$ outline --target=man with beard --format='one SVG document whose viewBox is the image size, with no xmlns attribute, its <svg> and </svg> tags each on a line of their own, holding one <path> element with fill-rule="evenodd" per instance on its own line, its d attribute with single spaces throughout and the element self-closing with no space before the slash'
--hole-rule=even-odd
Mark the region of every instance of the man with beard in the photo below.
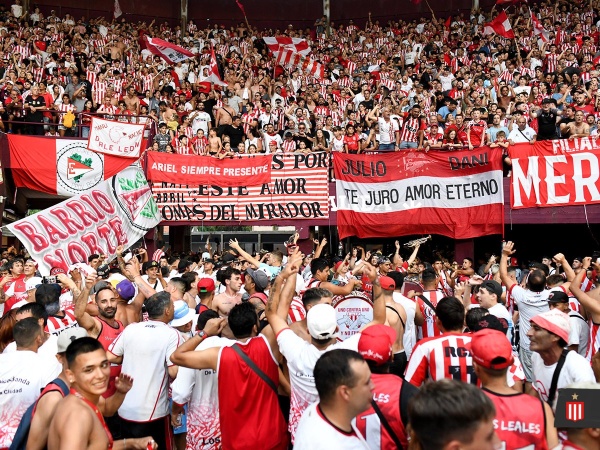
<svg viewBox="0 0 600 450">
<path fill-rule="evenodd" d="M 97 279 L 96 275 L 90 275 L 86 277 L 85 286 L 80 295 L 76 298 L 74 314 L 79 326 L 85 329 L 90 337 L 97 339 L 107 351 L 109 346 L 124 329 L 123 323 L 115 319 L 117 310 L 118 296 L 113 290 L 112 286 L 108 283 L 101 281 L 96 283 Z M 110 380 L 108 388 L 103 397 L 107 397 L 113 394 L 115 390 L 114 381 L 119 374 L 121 369 L 120 365 L 112 364 L 110 371 Z M 96 287 L 95 300 L 98 312 L 98 316 L 94 317 L 85 311 L 90 293 L 93 287 Z"/>
</svg>

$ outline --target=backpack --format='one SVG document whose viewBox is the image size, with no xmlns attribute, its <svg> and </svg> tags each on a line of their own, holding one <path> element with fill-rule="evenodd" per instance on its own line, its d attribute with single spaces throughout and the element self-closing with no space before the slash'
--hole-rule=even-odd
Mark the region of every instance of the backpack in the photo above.
<svg viewBox="0 0 600 450">
<path fill-rule="evenodd" d="M 8 450 L 26 450 L 27 442 L 33 416 L 39 399 L 43 394 L 54 391 L 61 391 L 65 398 L 69 393 L 69 388 L 63 380 L 56 378 L 45 387 L 41 393 L 39 398 L 26 410 L 22 417 L 13 439 L 13 441 Z"/>
<path fill-rule="evenodd" d="M 64 115 L 63 120 L 63 125 L 67 128 L 71 128 L 74 126 L 75 120 L 75 116 L 72 111 L 69 111 Z"/>
</svg>

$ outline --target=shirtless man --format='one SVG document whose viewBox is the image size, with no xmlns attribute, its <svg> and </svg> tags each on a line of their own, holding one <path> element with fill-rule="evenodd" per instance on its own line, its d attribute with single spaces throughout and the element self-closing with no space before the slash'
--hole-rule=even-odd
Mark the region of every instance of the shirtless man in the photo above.
<svg viewBox="0 0 600 450">
<path fill-rule="evenodd" d="M 392 328 L 396 331 L 396 340 L 393 345 L 393 359 L 390 365 L 390 372 L 402 377 L 407 364 L 407 357 L 404 348 L 403 338 L 407 316 L 404 307 L 393 299 L 393 292 L 395 289 L 395 283 L 393 279 L 386 276 L 380 277 L 380 282 L 382 289 L 382 296 L 386 304 L 386 325 Z"/>
<path fill-rule="evenodd" d="M 146 437 L 135 439 L 128 439 L 114 442 L 99 409 L 100 398 L 108 386 L 110 366 L 104 349 L 97 340 L 89 337 L 85 337 L 73 341 L 67 349 L 65 355 L 68 368 L 64 371 L 71 386 L 71 394 L 63 398 L 56 406 L 56 412 L 49 428 L 48 445 L 49 450 L 75 449 L 102 450 L 109 448 L 117 450 L 130 449 L 156 449 L 157 445 L 151 437 Z M 77 422 L 76 428 L 72 425 Z"/>
<path fill-rule="evenodd" d="M 575 114 L 575 122 L 569 122 L 561 131 L 562 136 L 568 136 L 569 139 L 584 137 L 588 137 L 590 133 L 589 126 L 584 119 L 584 111 L 577 111 Z"/>
<path fill-rule="evenodd" d="M 127 107 L 133 114 L 137 115 L 139 114 L 140 102 L 138 97 L 135 93 L 134 87 L 130 86 L 127 90 L 127 95 L 123 99 Z"/>
<path fill-rule="evenodd" d="M 228 101 L 228 97 L 222 97 L 223 106 L 217 110 L 215 117 L 215 121 L 218 131 L 218 135 L 221 136 L 224 130 L 227 125 L 232 125 L 233 121 L 233 118 L 236 114 L 234 110 L 229 106 Z"/>
<path fill-rule="evenodd" d="M 159 104 L 160 116 L 161 122 L 163 122 L 168 123 L 172 118 L 174 114 L 177 115 L 177 112 L 173 109 L 169 107 L 168 106 L 166 102 L 162 101 Z"/>
<path fill-rule="evenodd" d="M 123 49 L 125 48 L 124 44 L 119 42 L 118 39 L 115 38 L 109 48 L 111 54 L 111 58 L 113 61 L 116 60 L 121 60 L 123 56 Z"/>
<path fill-rule="evenodd" d="M 64 397 L 63 392 L 53 386 L 48 386 L 42 393 L 36 404 L 35 413 L 32 418 L 27 444 L 27 450 L 42 450 L 46 448 L 47 444 L 49 428 L 56 411 L 59 403 Z M 133 379 L 127 375 L 121 373 L 115 380 L 116 391 L 114 395 L 108 398 L 100 397 L 98 404 L 99 409 L 105 417 L 109 417 L 115 414 L 122 403 L 126 394 L 132 387 Z M 68 369 L 65 354 L 68 345 L 75 340 L 83 337 L 87 337 L 87 333 L 83 328 L 75 327 L 62 332 L 58 340 L 56 357 L 63 369 L 57 378 L 63 381 L 69 387 L 69 380 L 66 373 Z"/>
<path fill-rule="evenodd" d="M 227 316 L 232 308 L 237 304 L 241 303 L 242 296 L 239 292 L 242 286 L 241 274 L 240 270 L 229 267 L 224 272 L 223 277 L 226 288 L 225 292 L 215 296 L 213 301 L 212 308 L 214 310 L 222 317 Z"/>
<path fill-rule="evenodd" d="M 217 156 L 222 148 L 222 143 L 221 138 L 217 135 L 218 131 L 217 128 L 212 127 L 209 132 L 208 143 L 208 154 L 211 156 Z"/>
</svg>

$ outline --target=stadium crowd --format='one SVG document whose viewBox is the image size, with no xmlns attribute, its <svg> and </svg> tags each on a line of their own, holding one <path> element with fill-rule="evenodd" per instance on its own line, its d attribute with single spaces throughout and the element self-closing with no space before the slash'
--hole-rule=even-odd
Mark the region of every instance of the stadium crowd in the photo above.
<svg viewBox="0 0 600 450">
<path fill-rule="evenodd" d="M 557 428 L 553 418 L 565 418 L 561 390 L 575 386 L 585 392 L 600 386 L 598 257 L 567 258 L 561 253 L 518 265 L 515 244 L 504 242 L 501 253 L 476 263 L 422 250 L 418 242 L 408 254 L 395 242 L 391 253 L 355 247 L 346 255 L 327 254 L 327 239 L 315 240 L 312 254 L 300 254 L 295 235 L 281 251 L 249 253 L 234 239 L 227 251 L 180 254 L 118 248 L 114 262 L 98 254 L 66 271 L 54 267 L 46 278 L 39 274 L 35 255 L 9 248 L 0 254 L 0 449 L 257 449 L 500 449 L 598 449 L 600 441 L 597 425 L 576 418 L 576 428 Z M 89 133 L 89 118 L 94 114 L 126 121 L 142 121 L 157 129 L 152 146 L 157 151 L 225 157 L 238 153 L 327 150 L 344 152 L 448 149 L 597 135 L 597 5 L 562 1 L 531 6 L 550 34 L 546 44 L 534 36 L 527 6 L 510 7 L 515 40 L 480 33 L 491 12 L 472 11 L 471 17 L 431 18 L 383 25 L 370 19 L 363 30 L 352 23 L 328 27 L 322 18 L 309 30 L 259 31 L 245 25 L 199 30 L 192 20 L 185 30 L 161 25 L 42 15 L 38 9 L 26 13 L 17 0 L 8 10 L 0 8 L 2 121 L 5 132 L 69 136 Z M 324 80 L 276 67 L 261 37 L 284 34 L 307 39 L 314 58 L 326 64 Z M 201 56 L 170 66 L 141 46 L 143 34 L 171 40 Z M 209 80 L 210 44 L 216 50 L 227 89 L 217 89 Z M 334 305 L 352 295 L 370 306 L 350 313 L 341 321 Z M 594 416 L 592 403 L 585 412 Z"/>
<path fill-rule="evenodd" d="M 339 449 L 499 449 L 535 448 L 596 449 L 599 443 L 596 430 L 580 422 L 558 434 L 553 417 L 563 414 L 556 404 L 563 388 L 597 389 L 600 370 L 598 347 L 598 291 L 595 287 L 600 264 L 590 257 L 567 260 L 563 254 L 518 266 L 513 242 L 503 243 L 502 254 L 475 263 L 469 257 L 459 262 L 424 254 L 419 241 L 408 255 L 397 241 L 392 254 L 355 247 L 345 256 L 328 254 L 327 239 L 315 240 L 313 253 L 300 254 L 296 235 L 284 244 L 287 251 L 247 253 L 235 239 L 224 252 L 214 252 L 208 242 L 204 253 L 178 254 L 157 250 L 150 259 L 146 251 L 117 248 L 117 258 L 111 262 L 102 255 L 92 255 L 86 263 L 71 267 L 69 273 L 54 267 L 49 277 L 40 277 L 34 257 L 11 247 L 2 253 L 1 279 L 0 364 L 0 448 L 108 448 L 245 449 L 264 448 Z M 333 307 L 344 298 L 357 296 L 373 305 L 370 314 L 358 307 L 350 322 Z M 339 340 L 342 324 L 353 332 Z M 585 408 L 595 417 L 591 403 Z"/>
<path fill-rule="evenodd" d="M 593 0 L 589 3 L 561 2 L 511 6 L 508 15 L 516 37 L 510 40 L 496 34 L 483 34 L 483 26 L 497 11 L 475 11 L 446 18 L 426 17 L 410 22 L 399 20 L 384 24 L 368 19 L 363 29 L 352 22 L 327 26 L 326 18 L 318 19 L 311 29 L 259 30 L 243 23 L 228 29 L 224 26 L 202 29 L 191 20 L 185 29 L 164 24 L 133 23 L 95 18 L 45 16 L 37 9 L 27 12 L 18 3 L 0 11 L 0 30 L 3 36 L 0 58 L 0 92 L 2 127 L 6 132 L 56 136 L 88 135 L 91 115 L 145 123 L 156 132 L 150 146 L 153 150 L 183 154 L 208 154 L 222 157 L 255 152 L 332 151 L 348 152 L 472 148 L 486 144 L 506 147 L 511 143 L 530 141 L 598 135 L 598 11 Z M 322 80 L 297 68 L 279 67 L 262 37 L 285 36 L 305 39 L 311 50 L 310 57 L 326 66 Z M 171 65 L 150 51 L 143 36 L 160 37 L 199 56 Z M 216 52 L 220 76 L 228 87 L 215 86 L 210 80 L 211 48 Z M 534 34 L 530 10 L 545 28 L 544 34 Z"/>
</svg>

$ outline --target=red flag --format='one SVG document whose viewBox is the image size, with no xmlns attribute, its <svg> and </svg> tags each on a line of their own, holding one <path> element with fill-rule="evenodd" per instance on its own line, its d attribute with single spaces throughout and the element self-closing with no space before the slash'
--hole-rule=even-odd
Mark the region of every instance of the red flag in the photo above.
<svg viewBox="0 0 600 450">
<path fill-rule="evenodd" d="M 144 36 L 147 45 L 147 49 L 154 54 L 159 56 L 165 60 L 168 64 L 174 64 L 195 57 L 195 54 L 181 47 L 161 39 Z"/>
<path fill-rule="evenodd" d="M 548 31 L 544 29 L 543 25 L 541 23 L 532 11 L 530 11 L 531 15 L 532 25 L 533 29 L 533 33 L 535 36 L 539 36 L 539 40 L 540 39 L 544 42 L 549 42 L 549 33 Z"/>
<path fill-rule="evenodd" d="M 246 14 L 245 9 L 241 2 L 238 0 L 236 0 L 236 3 L 239 8 L 243 14 L 244 16 L 245 18 L 246 16 Z"/>
<path fill-rule="evenodd" d="M 450 29 L 452 20 L 452 16 L 450 16 L 446 19 L 445 23 L 445 27 L 446 29 Z"/>
<path fill-rule="evenodd" d="M 209 68 L 209 76 L 203 81 L 208 81 L 213 83 L 219 86 L 226 87 L 229 85 L 221 80 L 219 72 L 215 53 L 214 48 L 211 48 L 211 56 Z"/>
<path fill-rule="evenodd" d="M 16 187 L 27 187 L 42 192 L 55 195 L 72 196 L 94 187 L 129 166 L 137 158 L 129 158 L 99 153 L 87 149 L 87 140 L 59 139 L 53 139 L 12 134 L 7 136 L 10 157 L 8 166 L 12 171 Z M 33 153 L 30 149 L 37 149 Z"/>
<path fill-rule="evenodd" d="M 512 39 L 516 37 L 515 36 L 506 13 L 507 12 L 503 11 L 489 23 L 484 24 L 483 33 L 484 35 L 493 34 L 497 34 L 506 38 Z"/>
</svg>

